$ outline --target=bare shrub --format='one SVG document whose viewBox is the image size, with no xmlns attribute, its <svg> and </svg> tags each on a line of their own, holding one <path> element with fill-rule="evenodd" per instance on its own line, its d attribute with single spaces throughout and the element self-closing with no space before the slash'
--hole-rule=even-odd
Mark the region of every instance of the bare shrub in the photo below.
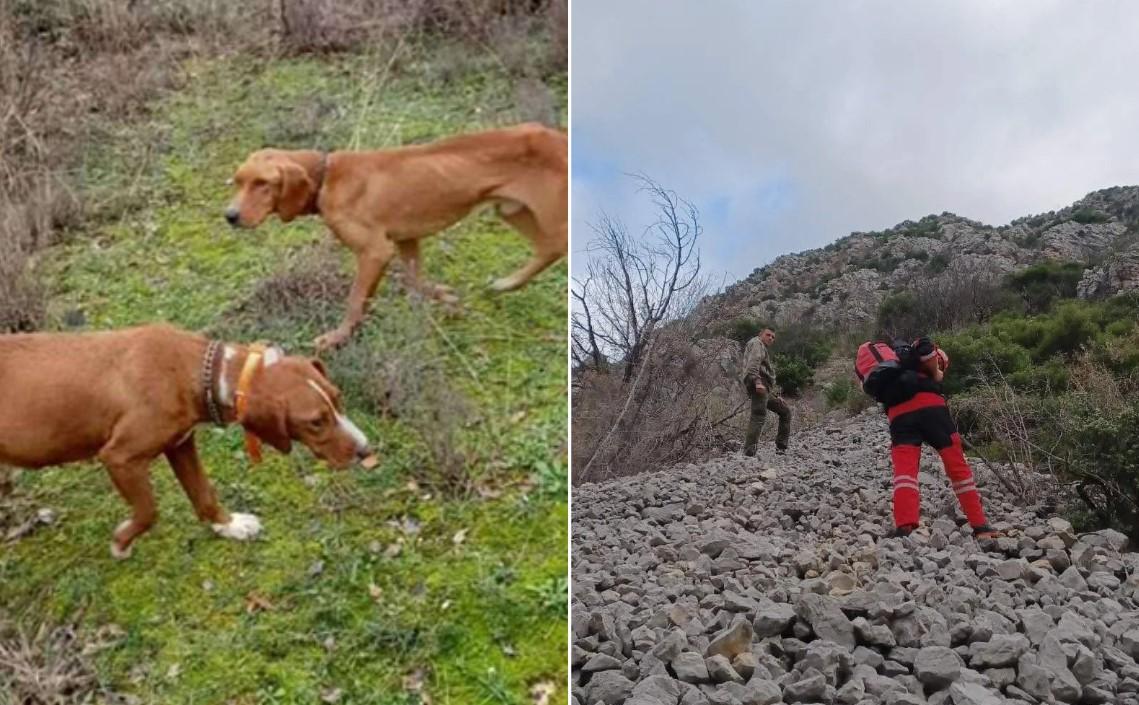
<svg viewBox="0 0 1139 705">
<path fill-rule="evenodd" d="M 397 419 L 417 436 L 427 456 L 427 472 L 418 480 L 435 491 L 450 496 L 466 496 L 473 486 L 467 469 L 476 463 L 474 452 L 465 447 L 461 432 L 474 418 L 474 408 L 462 389 L 462 381 L 448 371 L 446 359 L 433 344 L 428 303 L 413 301 L 409 311 L 391 311 L 385 316 L 383 332 L 376 338 L 355 341 L 327 356 L 330 370 L 341 387 L 370 413 L 382 418 Z"/>
<path fill-rule="evenodd" d="M 1110 504 L 1112 497 L 1127 497 L 1129 493 L 1112 487 L 1111 474 L 1088 468 L 1084 452 L 1089 419 L 1115 419 L 1127 411 L 1129 398 L 1120 380 L 1085 352 L 1071 363 L 1068 388 L 1064 391 L 1045 389 L 1035 394 L 1016 389 L 991 362 L 978 376 L 978 384 L 969 394 L 959 399 L 955 406 L 974 436 L 991 444 L 1009 464 L 1002 470 L 992 469 L 1002 483 L 1015 495 L 1028 501 L 1071 502 L 1077 495 L 1092 505 L 1081 486 L 1090 482 L 1107 490 L 1107 497 L 1096 497 L 1097 504 Z"/>
<path fill-rule="evenodd" d="M 932 277 L 911 289 L 896 293 L 884 300 L 879 312 L 879 326 L 885 334 L 895 338 L 910 338 L 936 330 L 949 330 L 964 325 L 981 323 L 1012 304 L 1010 293 L 1002 287 L 1002 279 L 998 273 L 980 269 L 967 271 L 951 271 Z"/>
<path fill-rule="evenodd" d="M 306 331 L 324 328 L 337 322 L 350 288 L 350 277 L 344 272 L 342 247 L 326 242 L 296 251 L 281 272 L 259 281 L 250 296 L 225 310 L 208 331 L 215 336 L 242 341 L 270 335 L 274 340 L 291 343 L 307 343 Z"/>
<path fill-rule="evenodd" d="M 573 424 L 573 482 L 589 482 L 661 469 L 677 463 L 695 460 L 722 452 L 741 436 L 738 421 L 748 405 L 737 378 L 740 350 L 738 343 L 727 338 L 705 339 L 695 346 L 691 341 L 692 326 L 687 322 L 678 322 L 655 333 L 652 348 L 641 365 L 637 386 L 623 384 L 619 375 L 589 367 L 577 370 L 572 403 Z"/>
<path fill-rule="evenodd" d="M 958 402 L 956 411 L 969 417 L 968 425 L 979 435 L 997 446 L 1008 463 L 1007 470 L 990 469 L 1013 495 L 1034 502 L 1054 494 L 1066 461 L 1063 455 L 1064 439 L 1062 434 L 1055 436 L 1041 433 L 1042 429 L 1062 429 L 1071 427 L 1070 421 L 1063 418 L 1064 408 L 1039 397 L 1026 395 L 1014 389 L 995 367 L 978 376 L 978 384 L 973 393 Z"/>
<path fill-rule="evenodd" d="M 90 662 L 92 654 L 111 645 L 120 636 L 115 629 L 105 629 L 87 639 L 81 638 L 74 628 L 67 625 L 52 627 L 45 624 L 32 628 L 23 628 L 10 625 L 0 619 L 0 705 L 70 705 L 76 703 L 90 702 L 96 696 L 113 699 L 115 695 L 100 683 Z"/>
</svg>

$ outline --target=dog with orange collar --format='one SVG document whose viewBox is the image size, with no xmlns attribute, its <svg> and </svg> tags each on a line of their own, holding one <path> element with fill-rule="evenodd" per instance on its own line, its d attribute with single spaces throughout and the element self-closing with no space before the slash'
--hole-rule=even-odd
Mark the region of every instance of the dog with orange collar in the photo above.
<svg viewBox="0 0 1139 705">
<path fill-rule="evenodd" d="M 106 467 L 118 492 L 130 506 L 133 513 L 114 530 L 111 551 L 115 558 L 128 557 L 134 540 L 149 529 L 156 520 L 156 503 L 150 479 L 150 466 L 157 457 L 164 454 L 199 517 L 223 537 L 239 540 L 251 539 L 261 531 L 260 521 L 252 515 L 224 511 L 198 457 L 194 436 L 197 425 L 211 421 L 221 427 L 235 422 L 243 428 L 251 462 L 260 462 L 262 441 L 287 454 L 296 440 L 334 468 L 345 468 L 357 461 L 373 461 L 366 436 L 344 415 L 339 392 L 318 360 L 285 355 L 281 348 L 220 343 L 164 324 L 108 332 L 69 334 L 28 334 L 0 336 L 0 464 L 33 469 L 96 458 Z"/>
</svg>

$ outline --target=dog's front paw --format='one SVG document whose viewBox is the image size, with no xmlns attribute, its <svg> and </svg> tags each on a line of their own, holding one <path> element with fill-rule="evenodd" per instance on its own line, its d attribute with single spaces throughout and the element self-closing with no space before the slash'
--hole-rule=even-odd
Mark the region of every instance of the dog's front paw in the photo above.
<svg viewBox="0 0 1139 705">
<path fill-rule="evenodd" d="M 249 540 L 257 536 L 262 530 L 261 521 L 253 514 L 233 513 L 228 524 L 212 524 L 213 530 L 220 536 L 231 539 L 241 541 Z"/>
<path fill-rule="evenodd" d="M 429 292 L 430 296 L 436 301 L 442 304 L 451 305 L 458 304 L 460 300 L 454 289 L 451 287 L 439 284 L 432 284 Z"/>
<path fill-rule="evenodd" d="M 322 335 L 315 339 L 314 346 L 317 353 L 321 353 L 326 352 L 341 346 L 347 341 L 350 336 L 349 332 L 339 328 Z"/>
<path fill-rule="evenodd" d="M 114 531 L 112 541 L 110 545 L 110 551 L 113 558 L 117 560 L 123 560 L 127 559 L 131 556 L 133 547 L 133 536 L 122 536 L 130 527 L 132 523 L 132 519 L 126 519 L 119 524 Z"/>
<path fill-rule="evenodd" d="M 495 279 L 490 285 L 491 289 L 496 292 L 505 292 L 512 291 L 520 287 L 522 283 L 512 276 Z"/>
</svg>

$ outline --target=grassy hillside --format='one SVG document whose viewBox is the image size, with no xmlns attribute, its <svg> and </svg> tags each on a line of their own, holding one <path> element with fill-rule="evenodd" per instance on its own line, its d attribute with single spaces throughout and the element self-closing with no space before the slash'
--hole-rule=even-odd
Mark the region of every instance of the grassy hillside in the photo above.
<svg viewBox="0 0 1139 705">
<path fill-rule="evenodd" d="M 350 414 L 376 442 L 383 462 L 376 470 L 333 473 L 299 450 L 251 469 L 242 455 L 239 431 L 199 430 L 199 450 L 227 508 L 259 514 L 267 530 L 252 544 L 224 541 L 199 524 L 165 464 L 153 466 L 161 519 L 125 563 L 112 560 L 107 547 L 113 527 L 129 513 L 100 467 L 87 464 L 19 475 L 8 514 L 26 516 L 49 507 L 58 518 L 0 550 L 0 615 L 29 630 L 41 623 L 77 623 L 82 633 L 122 634 L 91 658 L 103 690 L 131 694 L 146 703 L 526 703 L 535 684 L 555 683 L 553 702 L 566 702 L 566 548 L 565 264 L 556 265 L 519 293 L 492 296 L 485 283 L 516 268 L 530 253 L 524 239 L 490 216 L 477 216 L 425 244 L 425 275 L 455 287 L 463 301 L 454 309 L 410 300 L 389 277 L 381 287 L 366 325 L 346 348 L 325 358 L 333 378 L 347 392 Z M 89 150 L 79 178 L 92 215 L 62 244 L 40 253 L 49 298 L 49 329 L 104 329 L 160 320 L 238 340 L 272 339 L 293 352 L 311 353 L 309 341 L 340 319 L 352 264 L 315 218 L 282 225 L 274 220 L 254 232 L 229 230 L 221 215 L 230 194 L 224 182 L 247 152 L 264 145 L 333 148 L 396 145 L 514 121 L 512 84 L 493 70 L 467 73 L 411 62 L 397 73 L 370 56 L 350 56 L 331 60 L 296 59 L 263 63 L 243 57 L 189 63 L 184 88 L 154 104 L 148 117 Z M 553 90 L 564 122 L 565 78 Z"/>
</svg>

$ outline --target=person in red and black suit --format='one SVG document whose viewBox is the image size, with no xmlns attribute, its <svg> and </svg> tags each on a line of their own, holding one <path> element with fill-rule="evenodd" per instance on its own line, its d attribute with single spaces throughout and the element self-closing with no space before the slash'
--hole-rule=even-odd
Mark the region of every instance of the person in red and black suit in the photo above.
<svg viewBox="0 0 1139 705">
<path fill-rule="evenodd" d="M 922 442 L 927 443 L 938 452 L 962 509 L 977 538 L 995 538 L 1001 535 L 988 524 L 973 476 L 963 452 L 962 441 L 946 403 L 941 383 L 948 365 L 948 356 L 927 338 L 921 338 L 899 356 L 910 361 L 884 392 L 882 399 L 889 422 L 891 441 L 891 456 L 894 472 L 893 507 L 895 528 L 892 537 L 906 536 L 918 526 L 920 511 L 918 475 Z"/>
</svg>

